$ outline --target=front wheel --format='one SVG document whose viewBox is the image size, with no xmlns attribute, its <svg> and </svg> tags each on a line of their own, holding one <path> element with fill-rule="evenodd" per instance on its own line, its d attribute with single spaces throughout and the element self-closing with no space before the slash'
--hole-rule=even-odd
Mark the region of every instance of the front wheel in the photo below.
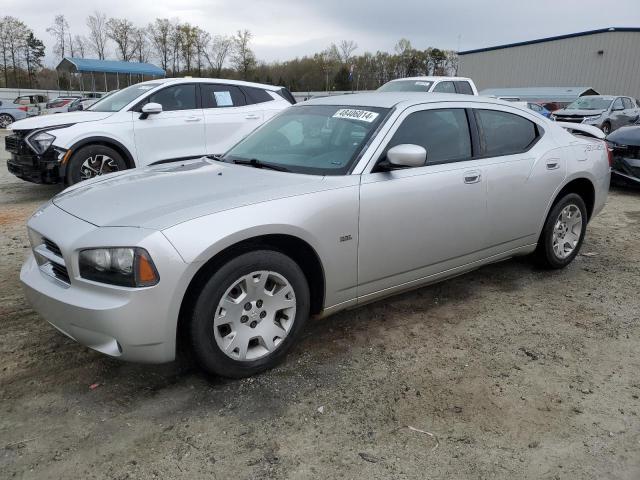
<svg viewBox="0 0 640 480">
<path fill-rule="evenodd" d="M 563 268 L 573 261 L 580 249 L 586 232 L 587 216 L 586 207 L 582 198 L 578 195 L 572 193 L 561 198 L 552 208 L 546 220 L 537 248 L 536 255 L 541 265 L 546 268 L 557 269 Z"/>
<path fill-rule="evenodd" d="M 602 132 L 606 135 L 608 135 L 610 132 L 611 134 L 611 126 L 609 122 L 605 122 L 602 126 Z"/>
<path fill-rule="evenodd" d="M 67 166 L 66 183 L 70 185 L 102 175 L 127 169 L 127 165 L 124 159 L 117 151 L 110 147 L 102 145 L 88 145 L 81 148 L 73 154 Z"/>
<path fill-rule="evenodd" d="M 195 303 L 189 329 L 190 342 L 197 361 L 209 373 L 232 378 L 241 378 L 255 374 L 275 366 L 285 355 L 298 338 L 309 316 L 310 298 L 308 283 L 300 267 L 289 257 L 279 252 L 270 250 L 261 250 L 243 254 L 231 260 L 215 272 L 203 287 Z"/>
</svg>

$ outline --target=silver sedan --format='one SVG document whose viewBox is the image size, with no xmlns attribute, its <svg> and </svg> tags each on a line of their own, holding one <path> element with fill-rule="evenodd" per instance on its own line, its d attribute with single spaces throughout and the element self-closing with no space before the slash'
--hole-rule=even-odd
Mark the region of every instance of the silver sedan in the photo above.
<svg viewBox="0 0 640 480">
<path fill-rule="evenodd" d="M 164 362 L 174 360 L 178 343 L 185 344 L 206 371 L 232 378 L 251 375 L 275 365 L 298 340 L 309 315 L 323 316 L 413 288 L 436 282 L 508 257 L 531 254 L 546 268 L 564 268 L 575 258 L 583 241 L 588 223 L 605 205 L 610 175 L 608 152 L 603 140 L 574 135 L 538 114 L 498 100 L 458 95 L 407 93 L 374 93 L 316 99 L 289 108 L 242 140 L 222 157 L 180 161 L 104 176 L 69 188 L 37 211 L 27 223 L 33 252 L 22 268 L 21 277 L 29 302 L 58 330 L 75 340 L 107 355 L 137 362 Z"/>
</svg>

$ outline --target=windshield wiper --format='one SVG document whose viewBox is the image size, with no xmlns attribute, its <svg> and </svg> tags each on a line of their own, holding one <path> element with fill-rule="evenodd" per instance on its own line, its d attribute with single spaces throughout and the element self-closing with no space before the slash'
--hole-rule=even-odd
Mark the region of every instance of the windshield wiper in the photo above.
<svg viewBox="0 0 640 480">
<path fill-rule="evenodd" d="M 244 165 L 248 165 L 257 168 L 263 168 L 277 171 L 286 172 L 290 172 L 290 170 L 285 167 L 269 163 L 266 163 L 254 158 L 250 159 L 239 159 L 241 158 L 232 160 L 234 164 Z"/>
</svg>

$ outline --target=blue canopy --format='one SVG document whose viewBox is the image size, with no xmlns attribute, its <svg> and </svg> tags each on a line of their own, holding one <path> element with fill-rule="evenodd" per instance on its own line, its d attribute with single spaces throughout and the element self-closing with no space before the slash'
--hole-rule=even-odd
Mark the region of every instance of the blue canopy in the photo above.
<svg viewBox="0 0 640 480">
<path fill-rule="evenodd" d="M 135 74 L 157 76 L 161 77 L 165 75 L 165 71 L 157 66 L 147 63 L 108 60 L 88 59 L 81 58 L 65 57 L 56 68 L 60 71 L 64 71 L 73 73 L 84 72 L 104 73 Z"/>
</svg>

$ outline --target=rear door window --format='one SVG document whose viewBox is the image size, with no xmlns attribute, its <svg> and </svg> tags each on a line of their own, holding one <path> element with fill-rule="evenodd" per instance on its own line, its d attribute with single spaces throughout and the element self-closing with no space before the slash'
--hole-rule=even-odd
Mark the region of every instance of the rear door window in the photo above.
<svg viewBox="0 0 640 480">
<path fill-rule="evenodd" d="M 475 113 L 481 140 L 481 151 L 483 156 L 499 156 L 516 154 L 524 152 L 531 148 L 539 137 L 539 133 L 538 128 L 534 122 L 515 114 L 501 111 L 476 109 Z"/>
<path fill-rule="evenodd" d="M 255 104 L 267 102 L 274 100 L 272 96 L 265 90 L 260 88 L 250 87 L 242 87 L 245 94 L 247 100 L 247 104 Z"/>
<path fill-rule="evenodd" d="M 469 82 L 465 81 L 456 81 L 455 84 L 456 89 L 457 93 L 461 94 L 472 95 L 474 94 L 471 86 Z"/>
<path fill-rule="evenodd" d="M 205 84 L 201 84 L 202 104 L 203 108 L 218 108 L 235 107 L 247 105 L 247 101 L 244 94 L 240 88 L 232 85 L 216 84 Z"/>
<path fill-rule="evenodd" d="M 437 83 L 433 90 L 433 92 L 446 93 L 456 93 L 455 87 L 452 81 L 444 81 Z"/>
<path fill-rule="evenodd" d="M 407 116 L 393 136 L 386 149 L 387 150 L 397 145 L 404 144 L 412 144 L 419 145 L 425 148 L 427 152 L 427 165 L 470 159 L 472 155 L 472 151 L 468 120 L 464 109 L 438 109 L 414 112 Z"/>
</svg>

